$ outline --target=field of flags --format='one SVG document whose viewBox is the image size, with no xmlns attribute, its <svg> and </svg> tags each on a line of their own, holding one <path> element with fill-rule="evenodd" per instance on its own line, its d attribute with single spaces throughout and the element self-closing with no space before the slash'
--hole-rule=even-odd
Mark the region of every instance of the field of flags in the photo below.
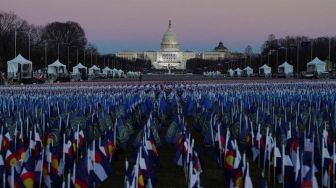
<svg viewBox="0 0 336 188">
<path fill-rule="evenodd" d="M 295 187 L 300 188 L 335 187 L 336 167 L 335 135 L 336 127 L 336 81 L 307 81 L 285 82 L 257 81 L 249 83 L 242 81 L 225 83 L 205 81 L 207 82 L 158 82 L 137 84 L 127 83 L 80 83 L 52 85 L 8 86 L 0 87 L 0 187 L 84 187 L 129 187 L 136 188 L 147 187 L 231 187 L 235 188 L 270 187 Z"/>
</svg>

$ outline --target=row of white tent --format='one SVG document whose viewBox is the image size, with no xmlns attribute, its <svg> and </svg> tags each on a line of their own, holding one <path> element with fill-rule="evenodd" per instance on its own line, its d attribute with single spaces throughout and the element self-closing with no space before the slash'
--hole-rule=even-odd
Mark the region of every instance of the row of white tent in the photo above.
<svg viewBox="0 0 336 188">
<path fill-rule="evenodd" d="M 25 59 L 20 53 L 18 56 L 11 60 L 7 62 L 7 72 L 8 78 L 12 78 L 17 77 L 19 73 L 21 78 L 31 78 L 32 72 L 32 61 Z M 67 68 L 67 66 L 63 64 L 58 60 L 57 60 L 49 65 L 48 64 L 47 73 L 50 75 L 66 74 L 68 73 Z M 102 71 L 102 73 L 107 75 L 111 75 L 114 77 L 120 77 L 124 75 L 124 71 L 115 69 L 110 69 L 109 67 L 105 67 Z M 79 63 L 79 64 L 73 67 L 73 71 L 72 73 L 73 75 L 80 74 L 83 69 L 86 74 L 87 72 L 87 67 Z M 95 65 L 88 69 L 88 74 L 91 75 L 100 74 L 102 70 Z"/>
<path fill-rule="evenodd" d="M 322 61 L 318 58 L 317 57 L 310 61 L 307 65 L 307 72 L 314 72 L 318 74 L 320 74 L 326 72 L 326 63 Z M 242 70 L 238 68 L 234 70 L 230 68 L 227 72 L 230 77 L 237 76 L 241 76 L 242 74 L 246 76 L 251 76 L 253 73 L 253 69 L 248 66 Z M 285 61 L 285 62 L 278 66 L 278 73 L 283 74 L 286 76 L 292 76 L 294 71 L 293 66 L 294 65 L 292 65 Z M 270 67 L 266 64 L 262 65 L 264 66 L 259 67 L 259 75 L 261 75 L 268 76 L 272 74 L 272 68 Z"/>
<path fill-rule="evenodd" d="M 80 74 L 81 70 L 85 69 L 84 70 L 86 74 L 87 73 L 87 71 L 89 76 L 93 76 L 96 75 L 101 74 L 114 77 L 122 77 L 124 75 L 124 71 L 120 69 L 119 70 L 114 68 L 115 69 L 112 69 L 106 66 L 105 68 L 101 69 L 95 65 L 94 65 L 88 69 L 83 65 L 80 62 L 79 64 L 73 67 L 73 71 L 72 73 L 73 75 Z"/>
<path fill-rule="evenodd" d="M 239 68 L 234 69 L 234 70 L 230 68 L 227 72 L 228 76 L 232 77 L 236 76 L 237 77 L 243 76 L 241 75 L 248 76 L 252 76 L 253 74 L 253 69 L 250 67 L 248 66 L 243 69 L 243 70 Z M 285 62 L 279 66 L 278 67 L 278 72 L 281 73 L 288 74 L 293 73 L 293 66 L 289 64 L 286 62 Z M 270 67 L 266 64 L 265 64 L 260 67 L 259 68 L 259 75 L 262 75 L 267 76 L 271 75 L 272 71 L 271 67 Z"/>
<path fill-rule="evenodd" d="M 105 68 L 101 70 L 100 68 L 95 65 L 94 65 L 88 69 L 87 67 L 80 63 L 73 67 L 73 70 L 72 75 L 77 75 L 82 73 L 80 72 L 84 72 L 91 76 L 99 74 L 110 75 L 114 77 L 121 77 L 124 73 L 124 71 L 115 69 L 110 69 L 109 67 L 105 67 Z M 48 66 L 48 74 L 52 74 L 56 75 L 62 73 L 67 73 L 66 65 L 62 64 L 59 60 L 56 60 L 55 62 L 49 65 Z"/>
<path fill-rule="evenodd" d="M 209 77 L 216 76 L 220 76 L 221 74 L 221 72 L 219 71 L 206 71 L 208 72 L 203 72 L 203 75 L 208 77 L 211 76 Z"/>
<path fill-rule="evenodd" d="M 31 78 L 33 70 L 32 69 L 32 61 L 25 59 L 20 53 L 18 56 L 13 59 L 9 61 L 7 61 L 7 72 L 8 78 L 13 78 L 19 76 L 22 78 Z M 88 69 L 88 68 L 80 63 L 79 64 L 73 67 L 73 71 L 72 73 L 73 75 L 80 74 L 83 69 L 85 73 L 88 73 L 88 75 L 94 75 L 102 73 L 102 74 L 111 75 L 114 77 L 120 77 L 124 75 L 124 71 L 116 69 L 110 69 L 109 67 L 105 67 L 101 73 L 101 69 L 94 65 Z M 63 64 L 58 60 L 56 60 L 56 61 L 48 65 L 47 72 L 50 75 L 66 74 L 68 73 L 67 68 L 67 66 Z"/>
<path fill-rule="evenodd" d="M 32 62 L 26 59 L 19 54 L 18 56 L 11 60 L 7 62 L 7 78 L 13 78 L 18 76 L 18 75 L 22 78 L 31 78 L 32 72 Z M 93 75 L 100 74 L 111 75 L 114 77 L 120 77 L 124 75 L 124 73 L 122 70 L 112 69 L 105 67 L 101 73 L 101 69 L 95 65 L 94 65 L 88 69 L 88 75 Z M 326 63 L 322 61 L 316 57 L 311 61 L 307 63 L 307 73 L 314 72 L 320 74 L 326 72 Z M 59 60 L 57 60 L 49 65 L 47 70 L 48 74 L 58 74 L 62 73 L 66 74 L 67 70 L 66 65 L 62 64 Z M 229 68 L 228 73 L 229 76 L 241 76 L 243 72 L 244 76 L 251 76 L 253 73 L 253 69 L 248 66 L 242 70 L 238 68 L 234 70 Z M 288 75 L 293 74 L 293 66 L 286 62 L 278 66 L 278 72 Z M 259 68 L 259 74 L 266 75 L 270 75 L 272 72 L 272 68 L 265 64 Z M 87 72 L 87 67 L 86 67 L 80 63 L 78 65 L 74 66 L 72 74 L 75 75 L 80 73 L 83 68 L 86 74 Z M 202 73 L 207 76 L 211 76 L 220 75 L 219 71 L 214 72 L 208 72 Z M 126 74 L 132 77 L 136 77 L 140 76 L 140 72 L 129 72 Z"/>
<path fill-rule="evenodd" d="M 230 68 L 227 72 L 228 76 L 232 77 L 235 76 L 239 77 L 243 75 L 242 74 L 245 76 L 251 76 L 253 73 L 253 69 L 250 67 L 248 66 L 242 70 L 239 68 L 237 68 L 234 70 Z"/>
<path fill-rule="evenodd" d="M 94 65 L 88 69 L 87 67 L 80 63 L 73 67 L 73 70 L 72 75 L 76 75 L 81 74 L 82 70 L 83 71 L 89 75 L 92 76 L 99 74 L 110 75 L 114 77 L 119 77 L 123 76 L 124 72 L 125 71 L 115 69 L 111 69 L 108 67 L 107 66 L 101 70 L 100 68 L 95 65 Z M 55 62 L 49 65 L 48 66 L 48 74 L 56 74 L 56 75 L 60 73 L 67 73 L 66 65 L 62 64 L 59 60 L 56 60 Z"/>
<path fill-rule="evenodd" d="M 130 72 L 126 72 L 128 73 L 126 74 L 128 78 L 139 78 L 141 74 L 142 73 L 138 72 L 128 71 Z"/>
</svg>

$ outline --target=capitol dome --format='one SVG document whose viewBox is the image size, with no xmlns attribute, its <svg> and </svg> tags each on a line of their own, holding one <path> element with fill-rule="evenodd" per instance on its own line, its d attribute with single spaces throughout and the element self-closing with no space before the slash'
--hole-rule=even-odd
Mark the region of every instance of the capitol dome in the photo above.
<svg viewBox="0 0 336 188">
<path fill-rule="evenodd" d="M 161 47 L 161 51 L 165 51 L 169 52 L 175 51 L 179 51 L 179 44 L 178 42 L 176 33 L 172 31 L 171 26 L 171 22 L 169 19 L 169 23 L 167 31 L 164 34 L 162 38 Z"/>
</svg>

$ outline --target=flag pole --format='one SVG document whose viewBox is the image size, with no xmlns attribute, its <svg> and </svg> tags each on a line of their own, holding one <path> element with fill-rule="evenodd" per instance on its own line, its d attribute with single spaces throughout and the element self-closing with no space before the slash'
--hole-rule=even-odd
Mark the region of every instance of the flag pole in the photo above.
<svg viewBox="0 0 336 188">
<path fill-rule="evenodd" d="M 6 180 L 6 173 L 4 171 L 3 178 L 3 188 L 6 188 L 6 182 L 5 184 Z"/>
<path fill-rule="evenodd" d="M 311 62 L 313 59 L 313 44 L 314 40 L 312 38 L 311 40 Z"/>
<path fill-rule="evenodd" d="M 299 52 L 300 52 L 299 48 L 300 42 L 300 38 L 297 45 L 297 77 L 299 77 Z"/>
<path fill-rule="evenodd" d="M 275 187 L 276 178 L 275 180 L 276 166 L 276 138 L 275 141 L 273 154 L 274 156 L 273 155 L 274 159 L 272 160 L 274 160 L 273 165 L 274 169 L 273 167 L 273 184 Z"/>
<path fill-rule="evenodd" d="M 77 135 L 76 140 L 77 138 L 76 143 L 76 158 L 78 162 L 79 159 L 79 150 L 78 152 L 79 148 L 78 145 L 79 147 L 79 124 L 77 124 L 77 128 L 76 137 Z"/>
<path fill-rule="evenodd" d="M 42 176 L 43 178 L 42 174 L 43 176 L 43 171 L 44 157 L 44 150 L 42 150 L 42 163 L 40 171 L 41 173 L 39 179 L 40 177 L 39 188 L 43 187 L 42 186 Z"/>
<path fill-rule="evenodd" d="M 271 161 L 271 155 L 270 157 L 271 153 L 271 148 L 268 152 L 268 161 L 269 159 L 268 166 L 268 176 L 270 181 L 271 179 L 271 173 L 270 175 L 271 171 L 270 169 L 271 163 L 270 165 Z"/>
<path fill-rule="evenodd" d="M 331 37 L 327 37 L 329 38 L 328 48 L 328 52 L 329 60 L 331 63 Z"/>
<path fill-rule="evenodd" d="M 220 122 L 217 126 L 219 126 L 217 128 L 217 132 L 219 144 L 219 155 L 220 153 L 219 159 L 220 167 L 222 167 L 222 147 L 223 147 L 221 143 L 220 132 L 220 124 L 221 126 Z"/>
<path fill-rule="evenodd" d="M 259 151 L 258 164 L 258 165 L 260 169 L 261 157 L 261 150 L 260 145 L 261 145 L 260 141 L 262 138 L 261 139 L 262 136 L 259 137 L 261 138 L 258 138 L 258 147 Z M 260 131 L 260 123 L 259 126 L 258 131 Z"/>
<path fill-rule="evenodd" d="M 323 182 L 324 176 L 322 175 L 324 175 L 323 171 L 325 170 L 323 170 L 324 164 L 324 135 L 322 138 L 322 152 L 321 167 L 321 187 L 323 187 Z"/>
<path fill-rule="evenodd" d="M 285 147 L 283 143 L 282 145 L 282 171 L 283 175 L 282 173 L 283 177 L 283 188 L 285 188 L 285 164 L 284 166 L 285 158 Z"/>
<path fill-rule="evenodd" d="M 314 167 L 314 148 L 315 150 L 314 143 L 314 135 L 313 133 L 312 138 L 313 149 L 312 152 L 312 165 L 311 163 L 312 167 L 311 168 L 313 169 L 312 172 L 313 173 L 312 176 L 312 180 L 314 183 L 313 179 L 315 176 L 314 170 L 315 170 Z M 323 180 L 323 177 L 322 178 Z"/>
<path fill-rule="evenodd" d="M 333 143 L 333 153 L 332 157 L 334 158 L 332 158 L 333 164 L 333 168 L 332 166 L 333 172 L 333 182 L 332 180 L 333 184 L 333 188 L 335 188 L 335 156 L 336 158 L 335 153 L 335 140 Z"/>
<path fill-rule="evenodd" d="M 72 179 L 74 185 L 75 185 L 76 175 L 76 161 L 75 161 L 73 166 L 73 170 Z"/>
<path fill-rule="evenodd" d="M 16 46 L 17 46 L 16 42 L 17 44 L 17 38 L 16 40 L 17 36 L 17 32 L 15 28 L 14 37 L 14 42 L 15 48 L 14 46 L 15 50 L 15 56 L 16 58 L 17 51 Z"/>
<path fill-rule="evenodd" d="M 11 182 L 10 183 L 12 188 L 15 188 L 14 177 L 14 165 L 12 165 L 11 168 L 11 179 L 10 177 Z"/>
<path fill-rule="evenodd" d="M 70 180 L 71 182 L 70 178 L 71 180 L 70 176 L 70 172 L 69 171 L 67 178 L 68 176 L 67 181 L 67 188 L 70 188 Z"/>
</svg>

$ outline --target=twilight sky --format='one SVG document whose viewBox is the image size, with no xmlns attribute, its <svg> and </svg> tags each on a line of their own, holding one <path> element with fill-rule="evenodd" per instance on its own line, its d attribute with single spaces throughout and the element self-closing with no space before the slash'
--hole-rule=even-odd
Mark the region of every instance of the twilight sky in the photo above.
<svg viewBox="0 0 336 188">
<path fill-rule="evenodd" d="M 254 53 L 260 51 L 260 45 L 271 32 L 277 37 L 282 37 L 288 35 L 306 35 L 311 37 L 336 35 L 336 0 L 28 0 L 0 0 L 0 10 L 7 11 L 12 11 L 22 18 L 26 19 L 30 23 L 42 25 L 54 21 L 65 21 L 70 20 L 78 22 L 84 29 L 89 41 L 95 43 L 101 53 L 109 53 L 124 50 L 159 50 L 161 38 L 167 27 L 169 18 L 171 19 L 173 29 L 177 34 L 182 50 L 204 51 L 212 49 L 221 40 L 232 51 L 243 51 L 248 44 L 252 45 Z"/>
</svg>

